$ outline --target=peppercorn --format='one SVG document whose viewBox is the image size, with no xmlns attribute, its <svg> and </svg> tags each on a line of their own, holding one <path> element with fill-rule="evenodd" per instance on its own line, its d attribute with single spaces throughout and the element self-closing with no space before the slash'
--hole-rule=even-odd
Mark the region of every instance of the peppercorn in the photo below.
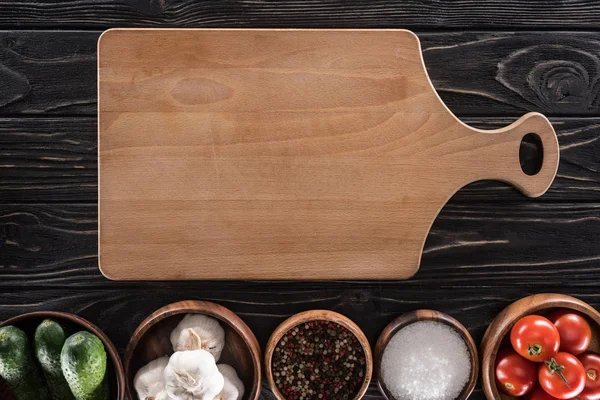
<svg viewBox="0 0 600 400">
<path fill-rule="evenodd" d="M 307 400 L 311 399 L 326 400 L 350 400 L 354 398 L 362 386 L 365 372 L 365 356 L 361 345 L 357 338 L 343 326 L 333 322 L 317 320 L 304 323 L 292 328 L 286 332 L 275 348 L 272 360 L 272 370 L 276 386 L 287 400 Z"/>
</svg>

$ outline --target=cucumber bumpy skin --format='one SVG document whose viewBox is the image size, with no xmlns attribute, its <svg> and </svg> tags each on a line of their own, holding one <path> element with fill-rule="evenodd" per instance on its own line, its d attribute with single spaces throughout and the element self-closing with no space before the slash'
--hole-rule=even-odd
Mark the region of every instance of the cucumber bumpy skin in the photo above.
<svg viewBox="0 0 600 400">
<path fill-rule="evenodd" d="M 67 337 L 64 328 L 58 323 L 49 319 L 45 319 L 37 328 L 35 332 L 34 341 L 35 355 L 42 368 L 48 387 L 51 399 L 56 400 L 75 400 L 61 369 L 61 352 L 64 344 Z"/>
<path fill-rule="evenodd" d="M 49 394 L 41 374 L 35 362 L 26 334 L 21 330 L 13 326 L 0 327 L 0 375 L 12 390 L 17 400 L 49 400 Z"/>
<path fill-rule="evenodd" d="M 88 332 L 78 332 L 70 337 L 66 340 L 61 353 L 61 368 L 64 376 L 76 400 L 108 400 L 108 388 L 106 376 L 107 359 L 105 349 L 103 344 L 98 337 Z"/>
</svg>

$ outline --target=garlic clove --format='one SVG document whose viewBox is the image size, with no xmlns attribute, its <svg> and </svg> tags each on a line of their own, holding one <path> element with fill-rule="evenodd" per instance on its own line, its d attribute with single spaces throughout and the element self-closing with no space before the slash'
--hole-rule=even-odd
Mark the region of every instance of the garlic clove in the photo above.
<svg viewBox="0 0 600 400">
<path fill-rule="evenodd" d="M 140 369 L 136 374 L 134 378 L 134 386 L 139 400 L 157 400 L 159 399 L 158 395 L 162 392 L 164 392 L 165 383 L 164 376 L 164 370 L 169 361 L 169 357 L 165 356 L 152 361 Z"/>
<path fill-rule="evenodd" d="M 209 316 L 201 314 L 187 314 L 172 332 L 170 338 L 174 351 L 199 350 L 205 350 L 212 354 L 217 362 L 220 357 L 225 344 L 225 332 L 217 320 Z"/>
<path fill-rule="evenodd" d="M 204 350 L 176 351 L 171 357 L 167 366 L 164 371 L 165 385 L 165 389 L 168 395 L 174 400 L 211 400 L 223 390 L 224 382 L 224 378 L 217 368 L 214 357 L 208 352 Z"/>
<path fill-rule="evenodd" d="M 202 340 L 200 336 L 196 332 L 193 328 L 187 328 L 182 331 L 180 335 L 178 344 L 182 349 L 177 351 L 190 350 L 195 350 L 202 349 Z M 208 350 L 207 348 L 203 350 Z"/>
<path fill-rule="evenodd" d="M 147 398 L 147 400 L 171 400 L 170 396 L 169 396 L 165 390 L 164 390 L 160 392 L 153 398 Z"/>
<path fill-rule="evenodd" d="M 222 391 L 216 396 L 214 400 L 241 400 L 244 394 L 244 384 L 238 376 L 234 368 L 229 365 L 225 364 L 219 364 L 217 367 L 219 371 L 224 377 L 224 386 Z"/>
</svg>

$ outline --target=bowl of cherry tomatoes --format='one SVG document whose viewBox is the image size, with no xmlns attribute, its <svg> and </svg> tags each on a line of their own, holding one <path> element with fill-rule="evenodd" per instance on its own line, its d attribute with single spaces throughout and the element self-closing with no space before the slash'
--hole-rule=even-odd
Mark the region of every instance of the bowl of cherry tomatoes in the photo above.
<svg viewBox="0 0 600 400">
<path fill-rule="evenodd" d="M 559 294 L 538 294 L 518 300 L 506 308 L 495 318 L 486 331 L 481 344 L 483 388 L 487 399 L 494 400 L 517 398 L 528 400 L 565 400 L 569 399 L 588 400 L 600 400 L 600 313 L 590 305 L 576 298 Z"/>
</svg>

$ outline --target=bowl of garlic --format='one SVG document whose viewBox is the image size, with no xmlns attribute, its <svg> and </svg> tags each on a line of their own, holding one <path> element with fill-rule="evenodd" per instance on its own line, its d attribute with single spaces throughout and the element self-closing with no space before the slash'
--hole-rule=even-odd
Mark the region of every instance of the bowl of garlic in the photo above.
<svg viewBox="0 0 600 400">
<path fill-rule="evenodd" d="M 234 313 L 226 308 L 214 303 L 203 301 L 183 301 L 162 307 L 145 319 L 135 331 L 126 349 L 124 360 L 124 366 L 127 379 L 128 399 L 153 400 L 258 400 L 261 390 L 261 350 L 256 338 L 248 326 Z"/>
</svg>

